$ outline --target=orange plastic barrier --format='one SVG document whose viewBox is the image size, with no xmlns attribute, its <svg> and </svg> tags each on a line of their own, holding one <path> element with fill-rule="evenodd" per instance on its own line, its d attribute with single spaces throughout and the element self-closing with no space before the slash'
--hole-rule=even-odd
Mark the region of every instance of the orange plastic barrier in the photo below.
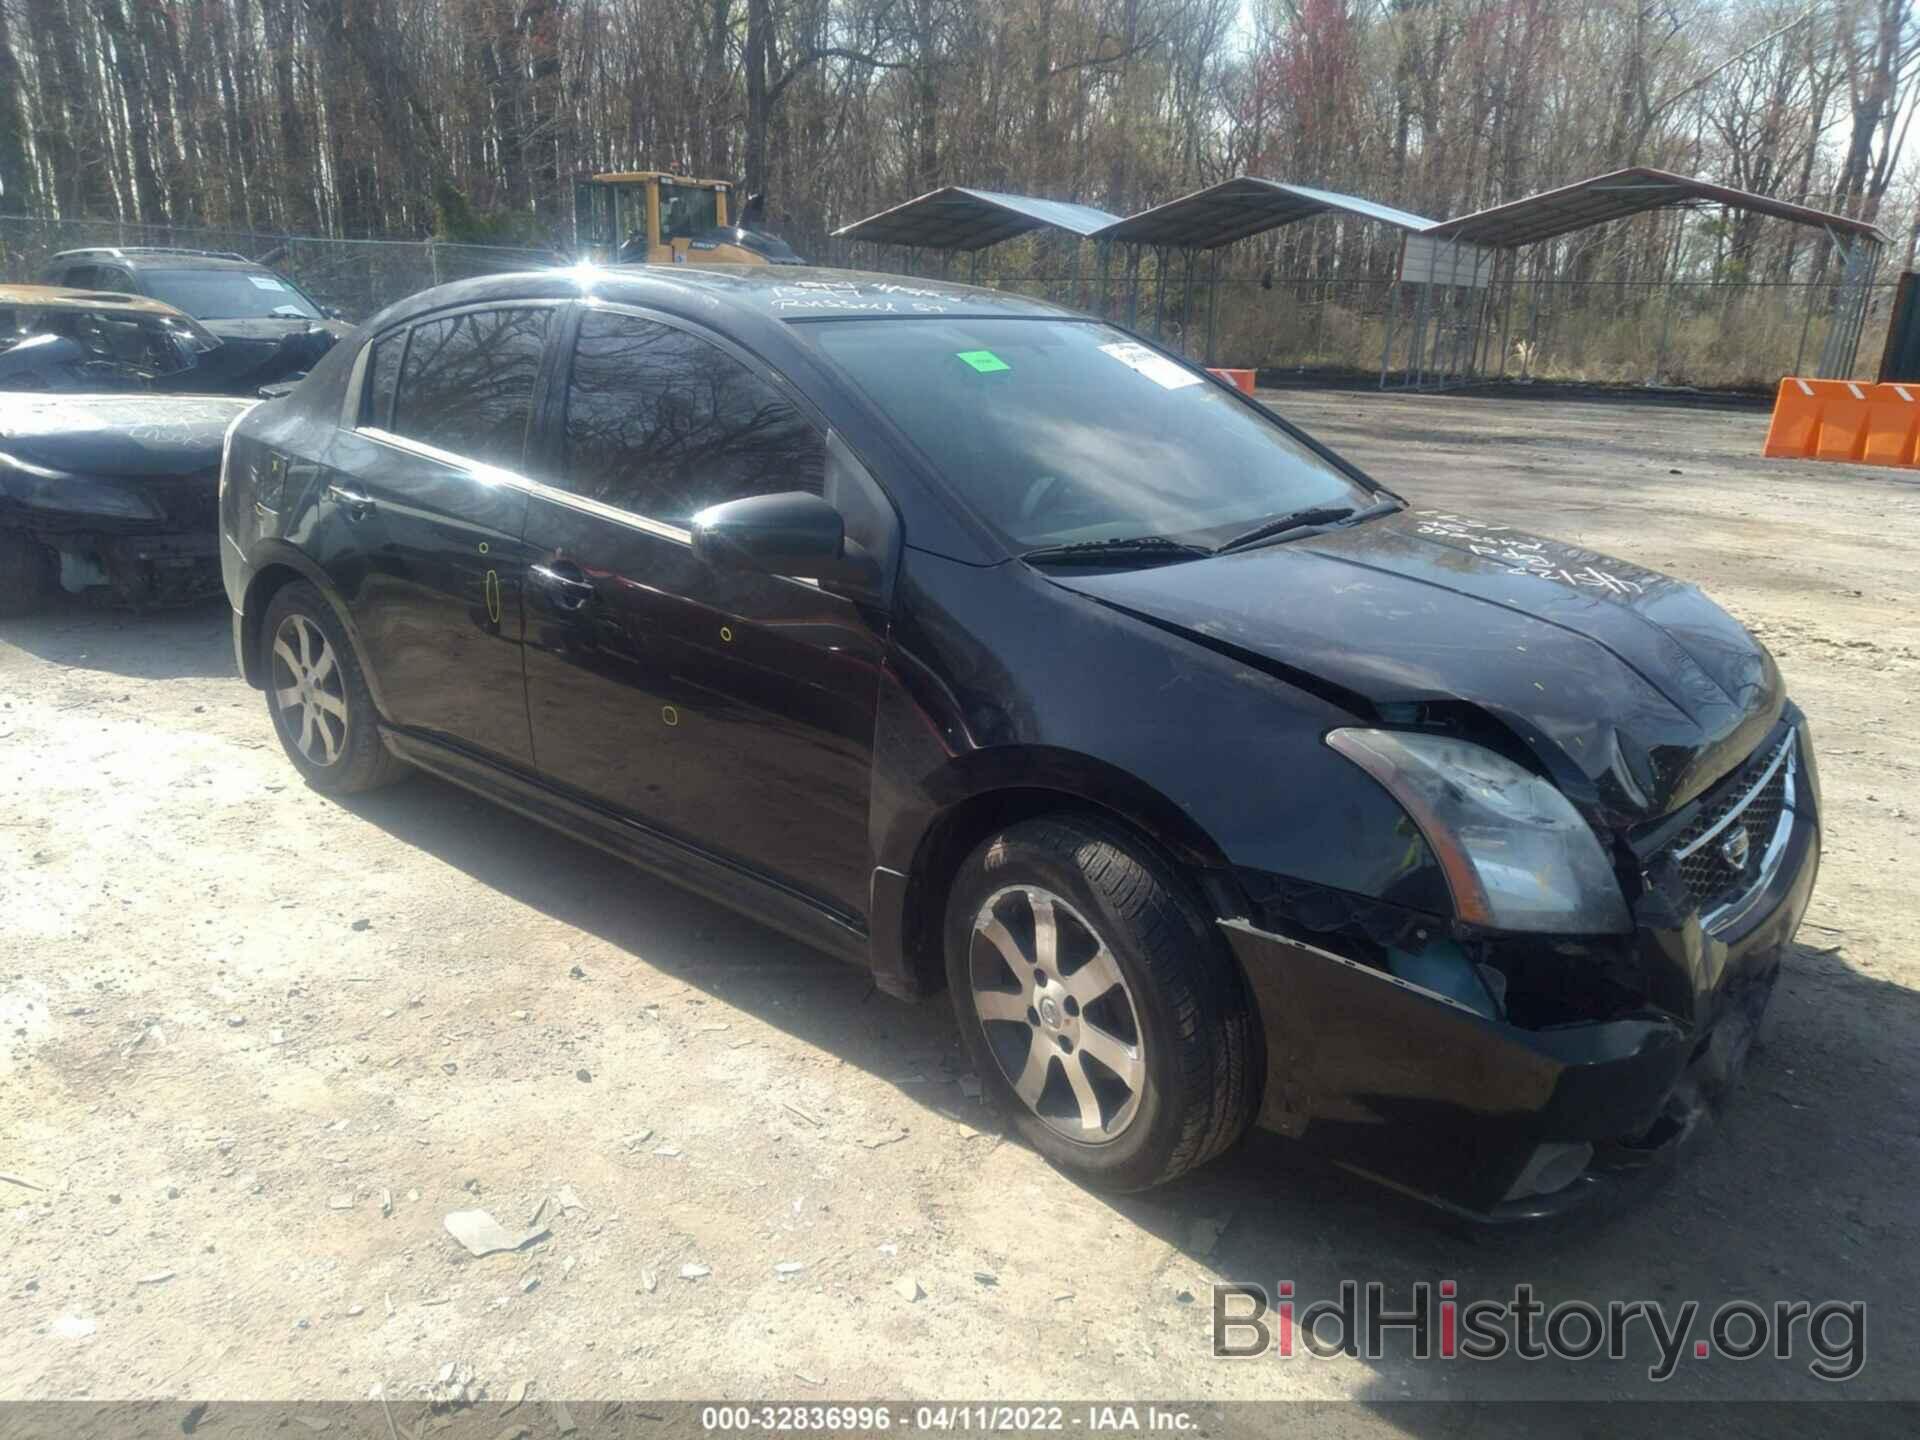
<svg viewBox="0 0 1920 1440">
<path fill-rule="evenodd" d="M 1253 395 L 1255 387 L 1255 372 L 1249 369 L 1217 368 L 1209 367 L 1209 373 L 1233 384 L 1245 394 Z"/>
<path fill-rule="evenodd" d="M 1887 383 L 1874 386 L 1871 421 L 1860 458 L 1863 463 L 1908 466 L 1920 465 L 1920 387 L 1904 383 Z"/>
<path fill-rule="evenodd" d="M 1920 385 L 1829 380 L 1809 380 L 1789 377 L 1781 382 L 1763 454 L 1770 458 L 1798 458 L 1907 467 L 1920 466 Z"/>
</svg>

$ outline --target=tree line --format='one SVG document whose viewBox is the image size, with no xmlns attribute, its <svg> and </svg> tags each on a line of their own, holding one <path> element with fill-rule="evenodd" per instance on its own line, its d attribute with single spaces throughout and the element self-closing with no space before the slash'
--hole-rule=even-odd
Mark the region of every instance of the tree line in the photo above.
<svg viewBox="0 0 1920 1440">
<path fill-rule="evenodd" d="M 576 172 L 677 167 L 767 192 L 769 224 L 808 256 L 827 257 L 831 229 L 941 184 L 958 183 L 1082 201 L 1122 215 L 1240 172 L 1348 191 L 1438 219 L 1628 164 L 1655 165 L 1880 222 L 1910 255 L 1915 205 L 1901 168 L 1920 55 L 1913 0 L 1244 0 L 0 0 L 0 212 L 324 235 L 567 244 Z M 1821 237 L 1736 214 L 1697 233 L 1688 263 L 1714 278 L 1804 278 L 1825 260 Z M 1296 227 L 1241 262 L 1376 272 L 1384 258 L 1336 227 Z M 1650 222 L 1617 243 L 1613 264 L 1649 276 L 1670 260 L 1667 232 Z"/>
</svg>

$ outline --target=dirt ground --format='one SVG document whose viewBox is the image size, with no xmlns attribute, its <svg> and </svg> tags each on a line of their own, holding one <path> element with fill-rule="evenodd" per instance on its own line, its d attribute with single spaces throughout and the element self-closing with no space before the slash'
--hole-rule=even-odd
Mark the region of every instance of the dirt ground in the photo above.
<svg viewBox="0 0 1920 1440">
<path fill-rule="evenodd" d="M 307 791 L 275 745 L 261 699 L 233 676 L 224 608 L 138 618 L 76 607 L 0 629 L 0 1022 L 0 1398 L 346 1398 L 419 1392 L 453 1362 L 497 1397 L 519 1381 L 562 1397 L 1351 1398 L 1374 1405 L 1416 1397 L 1835 1398 L 1795 1359 L 1684 1361 L 1668 1383 L 1648 1384 L 1649 1344 L 1616 1361 L 1217 1360 L 1209 1357 L 1209 1282 L 1291 1280 L 1303 1302 L 1373 1278 L 1402 1298 L 1416 1281 L 1457 1280 L 1462 1298 L 1507 1295 L 1521 1281 L 1554 1300 L 1864 1300 L 1868 1362 L 1846 1396 L 1914 1399 L 1920 1238 L 1920 907 L 1904 874 L 1920 831 L 1920 487 L 1909 472 L 1760 461 L 1764 414 L 1640 405 L 1273 391 L 1272 401 L 1418 502 L 1505 520 L 1695 580 L 1767 640 L 1816 728 L 1828 821 L 1824 870 L 1774 1021 L 1723 1127 L 1673 1184 L 1626 1213 L 1569 1228 L 1475 1233 L 1264 1139 L 1172 1189 L 1120 1200 L 1084 1192 L 1002 1133 L 967 1092 L 949 1011 L 876 995 L 861 975 L 427 777 L 343 806 Z M 544 1197 L 550 1238 L 524 1253 L 470 1259 L 442 1227 L 448 1212 L 474 1207 L 526 1228 Z"/>
</svg>

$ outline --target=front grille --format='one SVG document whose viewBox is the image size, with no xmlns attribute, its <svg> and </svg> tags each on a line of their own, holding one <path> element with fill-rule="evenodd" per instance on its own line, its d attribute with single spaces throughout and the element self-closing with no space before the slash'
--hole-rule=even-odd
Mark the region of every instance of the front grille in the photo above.
<svg viewBox="0 0 1920 1440">
<path fill-rule="evenodd" d="M 1698 812 L 1664 851 L 1676 866 L 1687 898 L 1699 911 L 1706 927 L 1736 912 L 1769 880 L 1778 866 L 1792 817 L 1795 779 L 1795 734 L 1791 729 L 1776 745 L 1752 758 L 1702 803 Z"/>
<path fill-rule="evenodd" d="M 206 469 L 180 475 L 134 480 L 126 483 L 142 490 L 163 511 L 169 530 L 189 531 L 218 530 L 218 465 Z"/>
</svg>

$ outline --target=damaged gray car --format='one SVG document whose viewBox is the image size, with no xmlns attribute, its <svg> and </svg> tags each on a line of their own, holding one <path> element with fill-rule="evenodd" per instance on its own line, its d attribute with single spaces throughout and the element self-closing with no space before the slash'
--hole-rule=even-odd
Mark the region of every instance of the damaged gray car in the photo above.
<svg viewBox="0 0 1920 1440">
<path fill-rule="evenodd" d="M 257 401 L 237 398 L 164 395 L 19 395 L 0 396 L 0 616 L 19 616 L 38 610 L 62 590 L 136 608 L 189 603 L 221 592 L 217 531 L 218 486 L 223 439 L 230 425 Z"/>
<path fill-rule="evenodd" d="M 316 327 L 285 327 L 266 337 L 223 336 L 173 305 L 135 295 L 34 285 L 0 285 L 0 391 L 95 393 L 155 392 L 254 396 L 264 387 L 296 381 L 334 344 L 334 332 Z"/>
</svg>

